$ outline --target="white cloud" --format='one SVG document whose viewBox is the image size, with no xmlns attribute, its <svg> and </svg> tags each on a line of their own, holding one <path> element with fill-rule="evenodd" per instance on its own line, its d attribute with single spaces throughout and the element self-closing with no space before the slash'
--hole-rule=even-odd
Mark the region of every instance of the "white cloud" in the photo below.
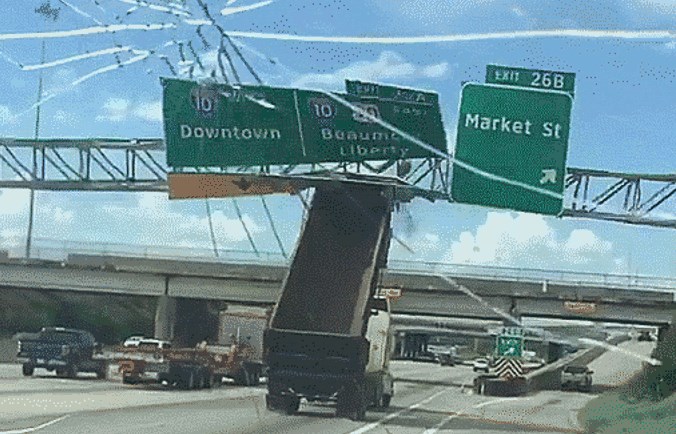
<svg viewBox="0 0 676 434">
<path fill-rule="evenodd" d="M 29 194 L 28 190 L 18 189 L 0 189 L 0 215 L 16 215 L 22 213 L 28 208 Z"/>
<path fill-rule="evenodd" d="M 55 223 L 64 224 L 68 224 L 72 222 L 74 216 L 73 212 L 69 210 L 65 210 L 59 207 L 57 207 L 52 210 L 51 214 Z"/>
<path fill-rule="evenodd" d="M 379 81 L 412 79 L 421 76 L 429 78 L 439 78 L 447 74 L 449 68 L 447 62 L 429 65 L 418 66 L 406 61 L 400 54 L 392 51 L 383 51 L 375 61 L 359 61 L 340 69 L 332 73 L 322 74 L 311 73 L 300 76 L 291 86 L 296 87 L 317 87 L 331 89 L 344 88 L 344 79 L 357 79 L 367 81 Z"/>
<path fill-rule="evenodd" d="M 157 102 L 146 103 L 140 104 L 134 109 L 133 114 L 137 117 L 144 120 L 154 122 L 160 122 L 163 120 L 162 113 L 162 101 L 155 101 Z"/>
<path fill-rule="evenodd" d="M 131 103 L 128 99 L 118 98 L 110 98 L 104 103 L 103 108 L 104 114 L 97 116 L 97 121 L 105 121 L 120 122 L 126 120 L 130 114 Z"/>
<path fill-rule="evenodd" d="M 138 118 L 146 121 L 157 122 L 162 122 L 162 105 L 161 101 L 138 103 L 134 103 L 128 99 L 122 98 L 109 98 L 102 107 L 103 113 L 96 117 L 96 121 L 101 121 L 120 122 L 125 121 L 131 118 Z"/>
<path fill-rule="evenodd" d="M 431 78 L 439 78 L 445 75 L 449 68 L 448 62 L 443 62 L 436 64 L 427 66 L 421 69 L 421 72 L 424 77 Z"/>
<path fill-rule="evenodd" d="M 65 125 L 74 126 L 78 121 L 78 117 L 74 114 L 70 112 L 63 110 L 58 109 L 55 113 L 53 117 L 54 121 Z"/>
<path fill-rule="evenodd" d="M 565 240 L 560 238 L 554 230 L 542 216 L 532 214 L 501 212 L 489 212 L 485 222 L 477 228 L 475 232 L 467 231 L 461 233 L 458 239 L 452 243 L 446 258 L 449 262 L 522 266 L 541 266 L 587 264 L 601 259 L 612 251 L 612 243 L 599 237 L 589 229 L 574 229 Z"/>
<path fill-rule="evenodd" d="M 4 105 L 0 105 L 0 125 L 9 125 L 17 123 L 17 119 L 8 106 Z"/>
<path fill-rule="evenodd" d="M 517 16 L 522 17 L 526 15 L 523 9 L 517 6 L 515 6 L 510 10 Z"/>
</svg>

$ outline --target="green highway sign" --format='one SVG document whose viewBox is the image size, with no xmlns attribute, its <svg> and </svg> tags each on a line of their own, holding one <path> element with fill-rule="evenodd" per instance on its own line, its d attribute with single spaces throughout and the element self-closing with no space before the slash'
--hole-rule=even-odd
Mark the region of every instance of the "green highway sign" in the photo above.
<svg viewBox="0 0 676 434">
<path fill-rule="evenodd" d="M 273 87 L 244 85 L 235 87 L 222 84 L 201 84 L 190 81 L 174 79 L 163 79 L 164 94 L 163 103 L 164 124 L 167 149 L 167 164 L 172 167 L 216 167 L 255 166 L 279 164 L 302 164 L 324 162 L 350 162 L 431 157 L 435 155 L 379 125 L 367 116 L 355 111 L 322 92 Z M 339 98 L 417 138 L 446 153 L 445 136 L 437 104 L 428 106 L 366 96 L 334 94 Z"/>
<path fill-rule="evenodd" d="M 486 72 L 486 83 L 539 89 L 544 90 L 551 90 L 562 91 L 574 95 L 575 77 L 575 73 L 570 73 L 554 71 L 529 69 L 494 65 L 487 65 Z"/>
<path fill-rule="evenodd" d="M 563 195 L 572 100 L 570 95 L 562 92 L 542 91 L 497 85 L 469 83 L 463 86 L 457 132 L 455 158 L 476 168 L 512 181 Z M 451 190 L 452 199 L 457 202 L 546 214 L 557 215 L 562 211 L 563 199 L 526 189 L 520 185 L 489 178 L 454 163 Z"/>
<path fill-rule="evenodd" d="M 348 94 L 365 97 L 376 98 L 382 101 L 389 101 L 398 103 L 415 105 L 429 109 L 429 116 L 435 115 L 441 118 L 438 99 L 438 94 L 434 92 L 424 91 L 414 89 L 354 80 L 346 80 L 346 90 Z"/>
<path fill-rule="evenodd" d="M 497 356 L 502 357 L 522 357 L 523 347 L 523 338 L 515 336 L 504 336 L 497 336 L 497 344 L 496 346 Z"/>
<path fill-rule="evenodd" d="M 521 327 L 503 327 L 502 330 L 502 335 L 517 336 L 524 336 L 524 329 Z"/>
</svg>

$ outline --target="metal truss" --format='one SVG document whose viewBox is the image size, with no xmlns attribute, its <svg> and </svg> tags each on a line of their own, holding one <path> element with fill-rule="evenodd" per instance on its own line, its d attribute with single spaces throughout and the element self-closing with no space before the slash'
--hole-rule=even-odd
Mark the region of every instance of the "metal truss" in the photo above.
<svg viewBox="0 0 676 434">
<path fill-rule="evenodd" d="M 40 190 L 135 191 L 167 191 L 165 158 L 165 146 L 162 139 L 47 139 L 40 140 L 22 139 L 0 139 L 0 188 L 26 188 Z M 676 228 L 676 213 L 673 202 L 676 191 L 676 174 L 660 175 L 618 173 L 569 167 L 565 184 L 564 217 L 580 217 L 660 227 Z M 407 201 L 415 197 L 423 197 L 430 200 L 447 200 L 449 196 L 451 163 L 447 159 L 428 158 L 409 161 L 399 161 L 348 163 L 323 163 L 317 164 L 227 168 L 181 168 L 182 173 L 236 173 L 292 175 L 356 174 L 366 177 L 389 176 L 402 180 L 411 187 L 400 190 L 400 200 Z"/>
<path fill-rule="evenodd" d="M 130 191 L 166 191 L 165 145 L 162 139 L 43 139 L 39 140 L 21 139 L 0 139 L 0 188 L 24 188 L 42 190 Z"/>
<path fill-rule="evenodd" d="M 569 204 L 564 211 L 563 216 L 582 217 L 661 227 L 676 228 L 676 208 L 668 200 L 673 197 L 676 192 L 676 174 L 661 175 L 647 174 L 630 174 L 573 168 L 569 168 L 566 180 L 566 200 Z"/>
</svg>

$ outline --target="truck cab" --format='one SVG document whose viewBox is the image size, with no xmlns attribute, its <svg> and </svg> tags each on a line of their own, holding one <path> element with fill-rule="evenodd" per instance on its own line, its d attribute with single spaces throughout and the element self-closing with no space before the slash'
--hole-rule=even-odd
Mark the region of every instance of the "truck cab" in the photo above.
<svg viewBox="0 0 676 434">
<path fill-rule="evenodd" d="M 94 336 L 88 331 L 58 327 L 45 327 L 35 334 L 20 333 L 17 338 L 18 342 L 17 360 L 22 364 L 22 372 L 24 376 L 32 376 L 35 368 L 43 368 L 49 371 L 56 371 L 57 376 L 75 378 L 79 372 L 95 372 L 98 378 L 105 378 L 107 370 L 107 363 L 103 360 L 94 360 L 94 355 L 101 352 L 101 346 L 95 342 Z"/>
</svg>

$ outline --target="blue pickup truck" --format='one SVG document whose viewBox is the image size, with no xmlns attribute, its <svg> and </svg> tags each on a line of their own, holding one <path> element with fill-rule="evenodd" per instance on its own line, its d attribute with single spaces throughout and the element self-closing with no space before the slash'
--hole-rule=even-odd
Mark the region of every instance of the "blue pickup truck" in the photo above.
<svg viewBox="0 0 676 434">
<path fill-rule="evenodd" d="M 88 331 L 58 327 L 44 327 L 37 333 L 21 333 L 16 336 L 18 343 L 17 359 L 22 365 L 22 372 L 24 376 L 32 376 L 35 368 L 43 368 L 49 371 L 56 371 L 57 376 L 75 378 L 79 372 L 94 372 L 101 379 L 106 377 L 108 362 L 102 358 L 95 358 L 101 351 L 101 346 L 95 342 L 94 336 Z"/>
</svg>

